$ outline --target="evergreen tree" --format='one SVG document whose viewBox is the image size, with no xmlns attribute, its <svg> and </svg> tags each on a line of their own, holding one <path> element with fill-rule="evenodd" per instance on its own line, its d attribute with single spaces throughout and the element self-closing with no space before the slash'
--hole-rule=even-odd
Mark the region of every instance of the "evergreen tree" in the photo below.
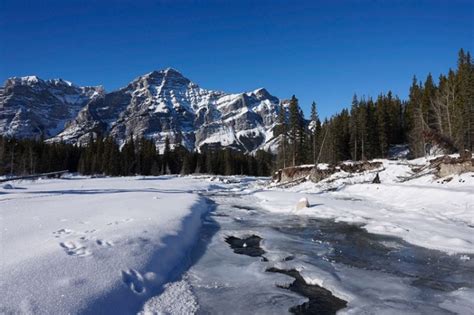
<svg viewBox="0 0 474 315">
<path fill-rule="evenodd" d="M 288 152 L 287 154 L 288 144 L 288 128 L 286 118 L 286 111 L 282 103 L 280 103 L 277 120 L 277 124 L 275 130 L 275 137 L 280 135 L 280 139 L 278 153 L 278 167 L 283 168 L 287 167 Z"/>
<path fill-rule="evenodd" d="M 165 145 L 163 153 L 162 163 L 161 174 L 171 174 L 171 166 L 170 168 L 171 162 L 171 150 L 169 137 L 166 137 L 165 140 Z"/>
<path fill-rule="evenodd" d="M 288 131 L 290 140 L 291 154 L 291 165 L 293 166 L 299 164 L 301 159 L 301 152 L 303 140 L 302 139 L 303 136 L 302 131 L 302 121 L 301 112 L 299 107 L 297 98 L 293 95 L 290 101 L 289 108 L 289 126 Z"/>
<path fill-rule="evenodd" d="M 310 135 L 311 148 L 312 158 L 312 163 L 316 163 L 319 152 L 320 144 L 318 140 L 318 137 L 321 132 L 321 121 L 320 121 L 317 109 L 316 102 L 313 101 L 312 105 L 311 106 L 311 119 L 310 126 L 311 124 Z"/>
<path fill-rule="evenodd" d="M 358 147 L 359 137 L 360 139 L 359 133 L 360 125 L 358 120 L 359 116 L 359 103 L 356 94 L 354 94 L 352 102 L 351 110 L 350 115 L 350 133 L 351 153 L 353 161 L 358 159 Z"/>
</svg>

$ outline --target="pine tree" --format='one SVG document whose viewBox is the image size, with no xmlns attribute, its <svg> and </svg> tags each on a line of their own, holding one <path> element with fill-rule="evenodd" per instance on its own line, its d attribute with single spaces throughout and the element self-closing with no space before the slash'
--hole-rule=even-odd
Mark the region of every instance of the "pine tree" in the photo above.
<svg viewBox="0 0 474 315">
<path fill-rule="evenodd" d="M 297 98 L 293 95 L 290 101 L 289 108 L 289 136 L 291 143 L 291 165 L 294 166 L 299 162 L 300 156 L 300 142 L 301 122 L 300 111 Z"/>
<path fill-rule="evenodd" d="M 350 115 L 350 138 L 352 157 L 353 160 L 357 160 L 358 156 L 358 144 L 360 136 L 359 135 L 359 127 L 358 116 L 359 107 L 358 109 L 359 104 L 356 93 L 354 94 L 352 102 L 351 110 Z"/>
<path fill-rule="evenodd" d="M 192 160 L 192 154 L 187 151 L 186 152 L 183 158 L 183 162 L 180 173 L 183 175 L 187 175 L 192 173 L 193 169 Z"/>
<path fill-rule="evenodd" d="M 413 77 L 412 86 L 410 87 L 409 98 L 408 103 L 405 112 L 405 118 L 408 131 L 408 138 L 411 152 L 414 157 L 419 157 L 424 155 L 425 145 L 425 137 L 424 133 L 426 126 L 422 108 L 422 99 L 423 91 L 422 87 L 418 83 L 416 77 Z"/>
<path fill-rule="evenodd" d="M 366 152 L 368 131 L 367 130 L 368 116 L 368 112 L 366 104 L 363 102 L 358 102 L 357 121 L 358 131 L 360 146 L 360 157 L 363 161 L 367 159 Z"/>
<path fill-rule="evenodd" d="M 130 135 L 130 137 L 128 141 L 123 145 L 122 152 L 121 174 L 126 176 L 135 175 L 136 173 L 136 169 L 137 161 L 136 154 L 135 141 L 133 135 Z"/>
<path fill-rule="evenodd" d="M 171 162 L 171 150 L 169 137 L 166 137 L 165 140 L 165 147 L 164 147 L 162 163 L 161 174 L 171 174 L 171 170 L 170 166 Z"/>
<path fill-rule="evenodd" d="M 460 151 L 466 149 L 473 150 L 473 140 L 474 108 L 474 90 L 473 83 L 474 85 L 473 72 L 474 72 L 471 58 L 469 53 L 465 53 L 463 49 L 459 50 L 457 74 L 456 73 L 457 84 L 459 89 L 455 99 L 455 139 L 457 146 Z"/>
<path fill-rule="evenodd" d="M 276 131 L 275 137 L 280 135 L 280 139 L 278 151 L 278 168 L 285 168 L 287 165 L 287 161 L 288 155 L 287 151 L 288 145 L 287 138 L 288 130 L 286 118 L 286 111 L 282 103 L 280 103 L 277 120 Z"/>
<path fill-rule="evenodd" d="M 320 133 L 321 129 L 321 124 L 317 110 L 316 102 L 313 101 L 312 105 L 311 106 L 311 128 L 310 133 L 312 157 L 312 163 L 316 163 L 317 158 L 319 149 L 318 142 L 318 134 Z"/>
</svg>

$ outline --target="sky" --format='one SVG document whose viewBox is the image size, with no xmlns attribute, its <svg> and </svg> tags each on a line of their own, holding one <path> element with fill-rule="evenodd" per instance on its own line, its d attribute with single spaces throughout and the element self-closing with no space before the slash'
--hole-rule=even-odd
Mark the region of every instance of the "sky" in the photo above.
<svg viewBox="0 0 474 315">
<path fill-rule="evenodd" d="M 11 76 L 37 75 L 43 79 L 62 78 L 78 85 L 102 85 L 109 91 L 122 87 L 138 76 L 156 70 L 172 67 L 203 88 L 236 93 L 264 87 L 272 94 L 283 99 L 296 95 L 304 111 L 308 115 L 311 102 L 316 100 L 321 117 L 327 117 L 350 105 L 353 94 L 374 96 L 390 90 L 402 98 L 406 97 L 413 75 L 423 80 L 430 71 L 435 78 L 456 66 L 458 52 L 461 47 L 474 54 L 474 1 L 449 0 L 445 1 L 361 1 L 236 1 L 81 1 L 77 0 L 45 1 L 1 0 L 0 7 L 0 82 Z"/>
</svg>

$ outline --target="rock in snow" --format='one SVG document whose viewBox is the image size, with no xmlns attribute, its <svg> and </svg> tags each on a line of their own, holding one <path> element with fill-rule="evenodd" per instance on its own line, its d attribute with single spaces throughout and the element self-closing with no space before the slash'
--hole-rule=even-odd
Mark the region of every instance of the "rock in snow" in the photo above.
<svg viewBox="0 0 474 315">
<path fill-rule="evenodd" d="M 299 210 L 304 208 L 308 208 L 309 206 L 309 202 L 307 198 L 304 197 L 300 199 L 296 205 L 296 210 Z"/>
<path fill-rule="evenodd" d="M 86 143 L 92 135 L 112 135 L 120 142 L 127 140 L 131 135 L 142 136 L 153 139 L 160 150 L 164 149 L 165 138 L 169 137 L 172 144 L 180 143 L 190 150 L 200 149 L 206 147 L 229 147 L 249 153 L 259 148 L 272 148 L 273 130 L 277 115 L 279 100 L 262 88 L 247 93 L 233 94 L 203 89 L 172 68 L 152 72 L 137 78 L 123 88 L 106 94 L 101 87 L 78 87 L 64 80 L 51 80 L 45 81 L 35 77 L 12 78 L 7 80 L 4 88 L 0 88 L 0 134 L 18 137 L 38 137 L 43 136 L 51 141 L 64 141 L 72 143 Z"/>
</svg>

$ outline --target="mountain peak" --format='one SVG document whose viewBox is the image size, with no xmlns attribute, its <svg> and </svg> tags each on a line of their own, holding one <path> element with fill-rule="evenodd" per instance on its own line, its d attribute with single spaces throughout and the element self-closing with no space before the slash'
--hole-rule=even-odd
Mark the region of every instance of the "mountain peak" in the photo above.
<svg viewBox="0 0 474 315">
<path fill-rule="evenodd" d="M 178 71 L 172 68 L 167 68 L 163 70 L 156 70 L 141 76 L 134 80 L 133 82 L 141 85 L 143 84 L 146 86 L 155 86 L 168 87 L 171 89 L 179 87 L 188 86 L 192 82 L 185 77 Z"/>
<path fill-rule="evenodd" d="M 44 81 L 37 76 L 35 75 L 29 75 L 31 76 L 15 77 L 14 77 L 7 79 L 6 85 L 10 84 L 29 85 L 36 84 Z"/>
<path fill-rule="evenodd" d="M 71 82 L 60 78 L 59 79 L 55 79 L 49 80 L 51 82 L 57 85 L 66 85 L 72 87 L 70 86 L 74 86 L 75 85 Z"/>
<path fill-rule="evenodd" d="M 33 76 L 27 76 L 19 78 L 23 81 L 26 81 L 32 83 L 36 83 L 40 81 L 41 79 L 35 75 L 31 75 Z"/>
<path fill-rule="evenodd" d="M 265 88 L 261 87 L 261 88 L 256 89 L 252 92 L 255 94 L 269 94 L 269 93 Z"/>
<path fill-rule="evenodd" d="M 164 73 L 169 74 L 178 75 L 182 76 L 182 74 L 177 70 L 171 67 L 169 67 L 165 69 L 164 72 Z"/>
<path fill-rule="evenodd" d="M 155 78 L 159 77 L 160 78 L 170 76 L 180 77 L 184 78 L 184 77 L 180 72 L 173 68 L 169 67 L 163 70 L 155 70 L 143 76 L 146 77 L 150 77 Z"/>
</svg>

